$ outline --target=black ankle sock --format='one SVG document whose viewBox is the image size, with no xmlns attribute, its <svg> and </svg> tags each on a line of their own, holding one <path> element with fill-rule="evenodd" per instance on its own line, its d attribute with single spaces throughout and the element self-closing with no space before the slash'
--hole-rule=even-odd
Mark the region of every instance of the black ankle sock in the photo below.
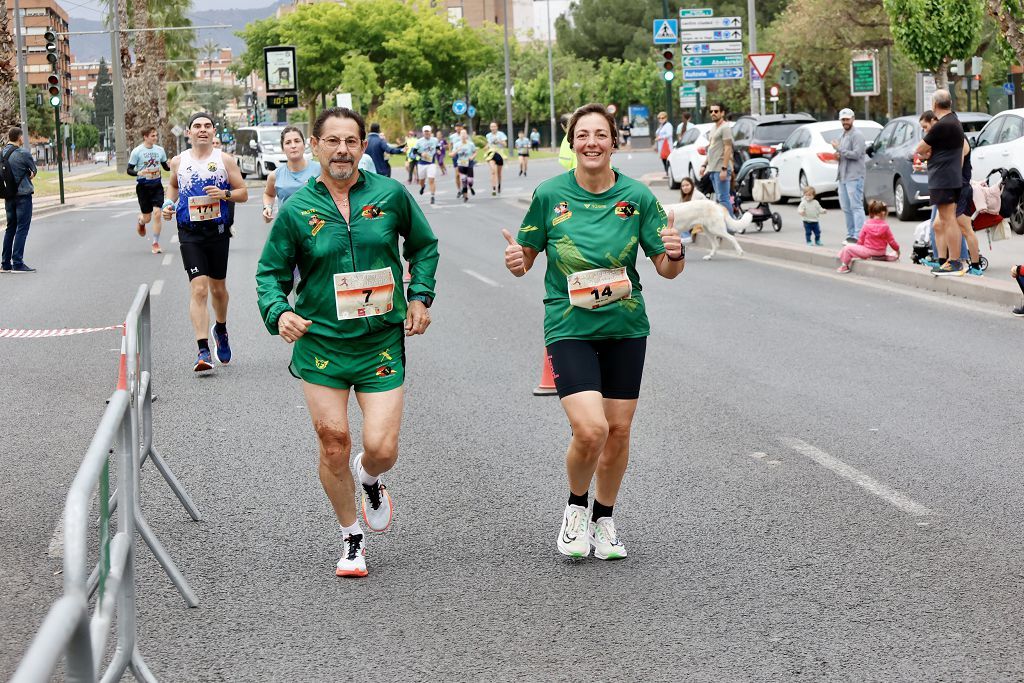
<svg viewBox="0 0 1024 683">
<path fill-rule="evenodd" d="M 602 504 L 595 499 L 592 514 L 592 521 L 596 522 L 598 520 L 603 517 L 611 517 L 613 512 L 613 506 L 607 506 Z"/>
<path fill-rule="evenodd" d="M 940 258 L 939 260 L 939 264 L 940 266 L 945 264 L 946 263 L 948 259 L 944 258 Z"/>
<path fill-rule="evenodd" d="M 209 344 L 207 338 L 197 340 L 198 347 L 200 351 L 205 350 L 209 351 Z"/>
<path fill-rule="evenodd" d="M 579 495 L 573 494 L 570 490 L 569 500 L 569 504 L 578 506 L 586 508 L 588 504 L 588 494 L 586 493 Z"/>
<path fill-rule="evenodd" d="M 981 264 L 980 260 L 977 262 L 973 262 L 969 265 L 973 268 L 980 270 L 981 268 Z"/>
<path fill-rule="evenodd" d="M 214 327 L 214 331 L 218 334 L 226 334 L 227 332 L 226 323 L 216 322 Z"/>
</svg>

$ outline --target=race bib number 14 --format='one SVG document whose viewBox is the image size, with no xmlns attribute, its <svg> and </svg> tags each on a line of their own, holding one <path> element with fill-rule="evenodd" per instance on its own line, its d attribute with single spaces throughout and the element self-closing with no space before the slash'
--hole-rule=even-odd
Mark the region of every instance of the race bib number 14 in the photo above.
<svg viewBox="0 0 1024 683">
<path fill-rule="evenodd" d="M 622 299 L 626 299 L 631 297 L 632 286 L 624 267 L 615 269 L 596 269 L 572 273 L 567 278 L 570 302 L 574 306 L 590 310 L 601 307 Z"/>
<path fill-rule="evenodd" d="M 389 267 L 376 270 L 334 274 L 334 281 L 338 320 L 371 317 L 386 314 L 393 309 L 394 280 L 392 271 Z"/>
</svg>

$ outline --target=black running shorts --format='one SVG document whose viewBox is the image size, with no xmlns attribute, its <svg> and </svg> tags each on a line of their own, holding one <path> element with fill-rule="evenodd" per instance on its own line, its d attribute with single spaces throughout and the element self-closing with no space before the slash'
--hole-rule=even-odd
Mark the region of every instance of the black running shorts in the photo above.
<svg viewBox="0 0 1024 683">
<path fill-rule="evenodd" d="M 548 357 L 552 365 L 557 392 L 560 398 L 584 391 L 598 391 L 607 399 L 633 400 L 638 399 L 646 351 L 646 337 L 626 339 L 592 340 L 563 340 L 552 343 L 547 348 Z"/>
<path fill-rule="evenodd" d="M 164 189 L 162 183 L 137 182 L 136 185 L 136 192 L 139 203 L 141 213 L 146 214 L 152 213 L 154 209 L 161 210 L 164 199 Z"/>
<path fill-rule="evenodd" d="M 948 204 L 957 204 L 961 195 L 962 188 L 937 188 L 935 189 L 929 188 L 929 203 L 933 206 L 938 206 Z"/>
<path fill-rule="evenodd" d="M 969 215 L 973 213 L 973 192 L 969 186 L 964 186 L 957 201 L 956 216 Z"/>
<path fill-rule="evenodd" d="M 184 268 L 190 280 L 200 276 L 207 276 L 212 279 L 221 280 L 226 279 L 230 239 L 227 234 L 200 241 L 191 240 L 187 241 L 181 240 L 181 231 L 179 230 L 180 249 Z"/>
<path fill-rule="evenodd" d="M 498 166 L 503 166 L 504 160 L 501 154 L 496 153 L 491 157 L 490 161 L 492 161 Z"/>
</svg>

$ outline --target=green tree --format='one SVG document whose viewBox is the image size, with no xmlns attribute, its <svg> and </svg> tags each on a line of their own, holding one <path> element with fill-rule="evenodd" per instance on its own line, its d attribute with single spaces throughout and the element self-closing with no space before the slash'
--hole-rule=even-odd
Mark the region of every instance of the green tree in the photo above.
<svg viewBox="0 0 1024 683">
<path fill-rule="evenodd" d="M 98 70 L 97 82 L 94 91 L 94 108 L 93 123 L 99 130 L 104 131 L 106 127 L 114 124 L 113 91 L 110 72 L 105 58 L 101 57 Z"/>
<path fill-rule="evenodd" d="M 18 92 L 15 68 L 16 58 L 14 46 L 13 33 L 10 26 L 6 0 L 0 0 L 0 130 L 6 130 L 18 123 L 20 116 L 18 109 Z"/>
<path fill-rule="evenodd" d="M 77 152 L 89 151 L 96 147 L 99 142 L 99 133 L 95 126 L 87 123 L 74 123 L 73 126 L 75 145 Z"/>
<path fill-rule="evenodd" d="M 982 0 L 884 0 L 884 7 L 890 19 L 890 26 L 896 45 L 915 64 L 922 69 L 933 71 L 936 75 L 936 82 L 939 87 L 946 87 L 948 83 L 948 65 L 951 60 L 970 58 L 974 54 L 982 24 Z"/>
</svg>

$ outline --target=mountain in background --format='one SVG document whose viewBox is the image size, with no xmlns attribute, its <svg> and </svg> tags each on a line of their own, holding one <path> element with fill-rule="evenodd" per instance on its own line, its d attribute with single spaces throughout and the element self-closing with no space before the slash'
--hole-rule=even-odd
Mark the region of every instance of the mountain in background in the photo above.
<svg viewBox="0 0 1024 683">
<path fill-rule="evenodd" d="M 291 4 L 291 0 L 280 0 L 266 7 L 251 9 L 216 9 L 190 12 L 189 16 L 194 26 L 221 24 L 229 24 L 233 28 L 221 29 L 206 29 L 196 32 L 195 45 L 200 46 L 210 39 L 222 47 L 230 47 L 236 57 L 245 50 L 245 43 L 234 34 L 250 22 L 273 16 L 280 5 Z M 70 48 L 75 60 L 79 62 L 98 61 L 102 55 L 110 63 L 111 55 L 109 34 L 95 34 L 93 35 L 71 35 L 70 40 Z M 75 17 L 71 17 L 69 23 L 70 32 L 104 30 L 103 22 Z"/>
</svg>

